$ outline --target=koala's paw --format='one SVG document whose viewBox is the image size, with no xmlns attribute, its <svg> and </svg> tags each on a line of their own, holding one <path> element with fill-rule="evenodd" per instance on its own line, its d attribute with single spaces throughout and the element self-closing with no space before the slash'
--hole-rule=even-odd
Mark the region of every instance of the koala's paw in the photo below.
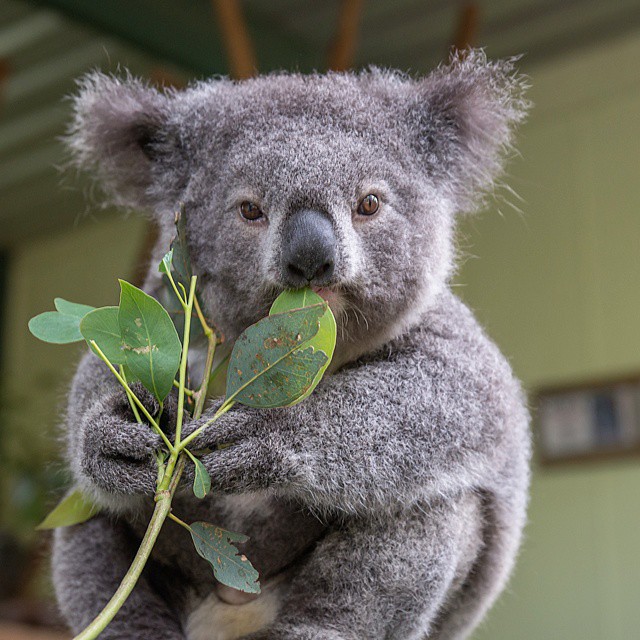
<svg viewBox="0 0 640 640">
<path fill-rule="evenodd" d="M 195 439 L 189 449 L 196 453 L 201 453 L 201 459 L 212 479 L 212 484 L 216 490 L 229 493 L 238 493 L 275 487 L 282 488 L 292 481 L 300 464 L 299 456 L 294 452 L 291 440 L 273 422 L 273 413 L 267 416 L 266 412 L 238 405 L 224 415 Z M 207 421 L 214 414 L 217 407 L 212 407 L 203 418 L 185 425 L 185 437 Z M 193 472 L 192 465 L 187 465 L 185 477 L 188 482 Z"/>
<path fill-rule="evenodd" d="M 147 424 L 137 424 L 124 391 L 118 390 L 98 400 L 84 418 L 82 425 L 82 437 L 78 453 L 80 460 L 75 460 L 75 467 L 83 478 L 101 492 L 111 495 L 154 495 L 157 475 L 155 452 L 163 448 L 162 438 Z M 159 408 L 158 402 L 139 384 L 132 387 L 151 415 L 157 415 Z M 163 413 L 163 422 L 175 424 L 175 410 L 173 401 L 167 401 Z"/>
</svg>

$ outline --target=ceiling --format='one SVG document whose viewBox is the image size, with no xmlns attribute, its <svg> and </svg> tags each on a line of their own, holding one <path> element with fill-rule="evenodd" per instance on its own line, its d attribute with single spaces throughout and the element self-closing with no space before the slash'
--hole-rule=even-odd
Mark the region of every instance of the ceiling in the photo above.
<svg viewBox="0 0 640 640">
<path fill-rule="evenodd" d="M 12 245 L 30 235 L 75 223 L 87 210 L 86 200 L 76 180 L 62 179 L 57 167 L 64 159 L 62 146 L 56 139 L 63 133 L 69 107 L 64 97 L 74 90 L 74 79 L 92 67 L 115 72 L 125 66 L 137 75 L 181 81 L 228 72 L 221 39 L 210 0 L 112 0 L 92 3 L 84 0 L 2 0 L 0 7 L 0 246 Z M 640 34 L 640 0 L 478 0 L 479 20 L 474 44 L 485 46 L 491 58 L 526 53 L 523 65 L 526 69 L 580 47 L 633 30 Z M 377 64 L 421 73 L 445 58 L 454 37 L 464 3 L 444 0 L 365 0 L 354 66 Z M 261 71 L 283 68 L 305 71 L 324 68 L 340 10 L 341 0 L 245 0 L 241 3 Z"/>
</svg>

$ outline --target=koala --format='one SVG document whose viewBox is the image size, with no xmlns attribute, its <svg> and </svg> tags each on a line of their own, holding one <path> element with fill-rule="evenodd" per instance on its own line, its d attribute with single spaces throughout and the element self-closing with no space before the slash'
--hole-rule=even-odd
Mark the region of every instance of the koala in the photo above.
<svg viewBox="0 0 640 640">
<path fill-rule="evenodd" d="M 212 479 L 213 492 L 200 502 L 189 491 L 188 478 L 175 500 L 175 512 L 186 521 L 204 520 L 251 537 L 241 548 L 261 574 L 262 594 L 250 597 L 216 583 L 208 564 L 196 555 L 185 532 L 171 521 L 165 524 L 155 552 L 133 594 L 100 638 L 151 640 L 440 640 L 467 638 L 503 589 L 514 564 L 526 516 L 530 451 L 529 418 L 524 394 L 508 363 L 449 285 L 456 262 L 454 235 L 458 218 L 479 208 L 494 186 L 513 147 L 514 130 L 527 114 L 526 83 L 511 61 L 488 62 L 482 51 L 471 51 L 419 79 L 388 70 L 319 74 L 278 73 L 237 82 L 222 78 L 197 83 L 182 91 L 159 91 L 134 78 L 93 73 L 81 79 L 68 140 L 75 166 L 92 174 L 110 204 L 151 214 L 162 232 L 144 288 L 153 295 L 161 285 L 155 264 L 170 243 L 175 210 L 183 206 L 188 247 L 208 316 L 229 342 L 264 315 L 281 290 L 309 285 L 329 302 L 339 325 L 336 354 L 329 373 L 309 398 L 291 408 L 258 410 L 238 405 L 198 438 L 196 447 L 211 451 L 201 458 Z M 52 573 L 60 607 L 74 632 L 89 623 L 115 591 L 138 546 L 152 508 L 159 437 L 131 416 L 125 396 L 104 365 L 89 353 L 81 361 L 71 389 L 65 423 L 67 459 L 76 483 L 103 508 L 91 521 L 55 532 Z M 213 399 L 202 420 L 210 417 L 220 402 Z"/>
</svg>

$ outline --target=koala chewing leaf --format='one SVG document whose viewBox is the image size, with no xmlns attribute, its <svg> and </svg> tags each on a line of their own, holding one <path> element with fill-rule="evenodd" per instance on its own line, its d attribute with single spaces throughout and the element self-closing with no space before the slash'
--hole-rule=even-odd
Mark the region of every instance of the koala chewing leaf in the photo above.
<svg viewBox="0 0 640 640">
<path fill-rule="evenodd" d="M 529 420 L 524 395 L 507 362 L 448 285 L 454 266 L 454 229 L 458 216 L 478 208 L 492 188 L 512 147 L 513 132 L 526 113 L 525 83 L 510 61 L 488 62 L 482 52 L 472 52 L 420 79 L 385 70 L 320 75 L 278 74 L 237 82 L 221 79 L 197 83 L 183 91 L 160 92 L 135 79 L 92 74 L 81 80 L 68 141 L 76 166 L 92 173 L 111 204 L 148 212 L 162 228 L 155 257 L 159 260 L 173 232 L 174 211 L 183 203 L 189 249 L 209 316 L 229 341 L 265 314 L 279 291 L 309 283 L 329 301 L 338 321 L 338 343 L 332 369 L 310 397 L 295 407 L 260 411 L 238 405 L 197 443 L 214 451 L 202 457 L 215 491 L 200 502 L 186 488 L 175 500 L 175 511 L 186 521 L 204 520 L 251 536 L 242 549 L 259 571 L 264 592 L 253 600 L 215 583 L 209 565 L 195 554 L 183 529 L 168 521 L 141 582 L 101 638 L 172 640 L 409 640 L 466 638 L 501 592 L 512 568 L 525 522 L 530 458 Z M 81 362 L 71 390 L 66 421 L 68 461 L 77 483 L 105 508 L 90 522 L 56 532 L 53 565 L 58 602 L 76 632 L 96 615 L 119 584 L 138 546 L 154 501 L 156 435 L 135 423 L 122 394 L 102 363 L 89 353 Z M 145 285 L 150 294 L 159 289 L 159 274 L 151 268 Z"/>
</svg>

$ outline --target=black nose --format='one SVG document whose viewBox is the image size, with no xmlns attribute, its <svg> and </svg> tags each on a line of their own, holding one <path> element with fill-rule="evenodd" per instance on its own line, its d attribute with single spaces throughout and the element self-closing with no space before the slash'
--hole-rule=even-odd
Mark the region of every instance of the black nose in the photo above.
<svg viewBox="0 0 640 640">
<path fill-rule="evenodd" d="M 331 279 L 334 272 L 336 247 L 336 239 L 332 223 L 326 214 L 316 210 L 306 209 L 295 212 L 286 222 L 283 235 L 282 255 L 283 275 L 286 285 L 295 288 L 311 284 L 321 286 L 327 284 Z"/>
</svg>

